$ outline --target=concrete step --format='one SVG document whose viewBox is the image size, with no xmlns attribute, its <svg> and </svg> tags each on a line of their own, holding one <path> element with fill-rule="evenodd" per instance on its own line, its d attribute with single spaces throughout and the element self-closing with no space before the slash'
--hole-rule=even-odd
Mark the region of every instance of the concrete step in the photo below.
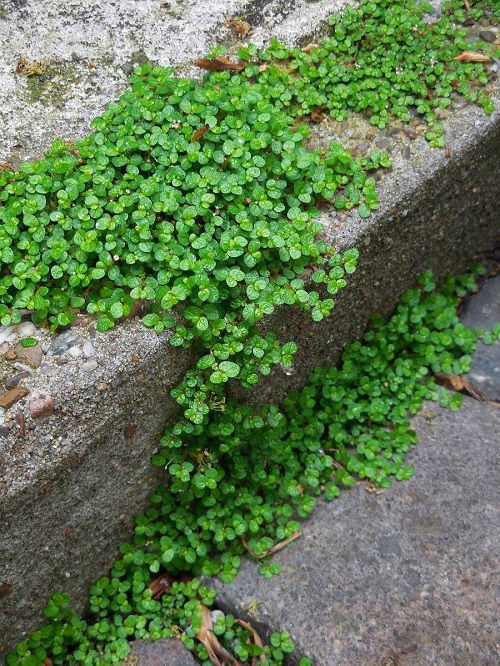
<svg viewBox="0 0 500 666">
<path fill-rule="evenodd" d="M 193 361 L 192 354 L 169 346 L 167 335 L 157 336 L 134 319 L 105 334 L 96 333 L 93 322 L 81 316 L 72 345 L 82 352 L 69 352 L 69 342 L 38 330 L 43 355 L 37 367 L 0 357 L 0 386 L 22 383 L 29 393 L 3 412 L 0 427 L 0 523 L 3 529 L 2 578 L 13 583 L 0 608 L 0 625 L 7 627 L 0 642 L 0 654 L 38 624 L 39 612 L 53 591 L 69 592 L 80 609 L 85 601 L 87 588 L 113 560 L 117 546 L 129 536 L 133 518 L 144 506 L 160 475 L 148 463 L 157 446 L 157 439 L 176 411 L 169 392 Z M 301 386 L 314 365 L 334 363 L 343 346 L 361 334 L 372 311 L 390 312 L 398 297 L 424 269 L 432 268 L 438 276 L 465 269 L 472 258 L 488 253 L 499 242 L 498 207 L 499 180 L 496 175 L 500 140 L 499 81 L 490 89 L 498 109 L 489 117 L 471 103 L 456 109 L 445 122 L 448 151 L 430 149 L 421 135 L 412 140 L 395 126 L 379 134 L 357 118 L 339 127 L 326 121 L 318 126 L 317 143 L 336 136 L 351 145 L 384 143 L 394 162 L 393 170 L 380 176 L 380 210 L 367 220 L 326 209 L 322 219 L 327 237 L 340 249 L 357 246 L 361 253 L 360 267 L 338 299 L 332 319 L 303 327 L 304 314 L 284 308 L 266 324 L 284 340 L 295 339 L 300 347 L 293 370 L 276 369 L 259 388 L 260 400 L 277 400 L 291 388 Z M 0 22 L 3 47 L 0 57 L 0 90 L 3 102 L 1 159 L 12 161 L 39 156 L 55 137 L 75 138 L 85 133 L 88 122 L 124 89 L 130 64 L 146 57 L 164 64 L 179 64 L 182 73 L 193 73 L 187 62 L 220 41 L 235 42 L 227 17 L 248 14 L 255 27 L 251 40 L 261 44 L 273 34 L 292 44 L 311 39 L 324 19 L 345 1 L 248 2 L 176 1 L 166 13 L 152 0 L 106 6 L 85 0 L 57 2 L 28 0 L 23 3 L 6 2 L 7 17 Z M 54 76 L 60 94 L 30 90 L 27 80 L 12 73 L 20 56 L 60 62 L 61 71 Z M 89 358 L 82 353 L 89 341 L 93 350 Z"/>
</svg>

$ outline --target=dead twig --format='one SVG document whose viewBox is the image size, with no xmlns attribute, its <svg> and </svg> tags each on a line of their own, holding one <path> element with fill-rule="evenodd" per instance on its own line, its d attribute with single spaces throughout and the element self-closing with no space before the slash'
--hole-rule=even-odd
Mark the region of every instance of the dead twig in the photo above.
<svg viewBox="0 0 500 666">
<path fill-rule="evenodd" d="M 200 629 L 196 635 L 196 639 L 200 641 L 205 646 L 210 660 L 214 666 L 223 666 L 219 658 L 223 659 L 225 663 L 231 666 L 242 666 L 219 642 L 214 633 L 210 612 L 206 606 L 201 605 L 202 613 L 202 624 Z"/>
<path fill-rule="evenodd" d="M 250 555 L 256 559 L 262 559 L 280 550 L 293 541 L 300 537 L 302 534 L 299 530 L 289 537 L 278 543 L 272 547 L 260 554 L 257 554 L 248 544 L 243 536 L 241 538 L 241 542 L 246 549 L 250 554 Z"/>
</svg>

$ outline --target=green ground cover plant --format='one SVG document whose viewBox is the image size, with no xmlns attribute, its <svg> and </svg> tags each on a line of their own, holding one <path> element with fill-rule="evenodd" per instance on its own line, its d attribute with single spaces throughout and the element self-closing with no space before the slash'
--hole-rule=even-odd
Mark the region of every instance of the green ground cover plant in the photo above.
<svg viewBox="0 0 500 666">
<path fill-rule="evenodd" d="M 91 587 L 89 616 L 82 620 L 70 609 L 68 597 L 56 594 L 44 612 L 50 622 L 7 658 L 8 664 L 74 664 L 117 663 L 127 655 L 129 639 L 178 635 L 208 665 L 208 649 L 195 643 L 204 607 L 213 603 L 213 593 L 191 576 L 218 574 L 231 581 L 245 552 L 261 557 L 276 543 L 291 539 L 321 493 L 333 500 L 344 486 L 364 478 L 382 487 L 413 474 L 402 458 L 415 439 L 406 418 L 428 397 L 455 407 L 460 399 L 434 384 L 432 372 L 464 372 L 478 334 L 462 328 L 456 317 L 456 300 L 474 285 L 472 276 L 448 282 L 438 294 L 427 275 L 422 290 L 410 290 L 388 324 L 377 319 L 363 341 L 347 347 L 339 368 L 317 369 L 304 389 L 289 396 L 283 404 L 258 408 L 228 400 L 224 386 L 232 378 L 248 389 L 277 364 L 291 365 L 297 345 L 260 332 L 259 323 L 283 303 L 303 308 L 316 322 L 331 314 L 335 296 L 356 268 L 359 253 L 354 249 L 339 253 L 322 239 L 317 208 L 327 200 L 340 210 L 356 207 L 363 218 L 379 206 L 371 171 L 391 164 L 381 150 L 356 159 L 336 141 L 323 152 L 304 148 L 312 111 L 326 111 L 337 121 L 354 111 L 366 114 L 376 127 L 384 127 L 392 116 L 407 123 L 413 110 L 429 124 L 427 138 L 434 147 L 445 144 L 435 109 L 448 107 L 456 93 L 481 104 L 488 113 L 493 106 L 481 87 L 488 82 L 488 63 L 453 60 L 466 48 L 485 51 L 495 48 L 485 42 L 467 43 L 461 24 L 469 17 L 494 19 L 492 3 L 474 2 L 467 14 L 459 2 L 446 3 L 441 18 L 432 23 L 423 22 L 430 6 L 400 1 L 377 0 L 330 17 L 331 37 L 310 50 L 291 49 L 275 41 L 261 51 L 249 44 L 237 53 L 243 62 L 225 71 L 211 71 L 202 81 L 174 78 L 172 69 L 147 64 L 135 70 L 129 90 L 92 123 L 93 134 L 71 145 L 57 140 L 43 159 L 0 174 L 0 322 L 5 325 L 20 321 L 22 308 L 32 310 L 34 322 L 56 329 L 71 324 L 80 309 L 96 315 L 98 330 L 105 331 L 132 312 L 137 300 L 150 305 L 143 323 L 159 332 L 172 328 L 171 345 L 196 348 L 198 361 L 172 393 L 182 409 L 180 418 L 166 433 L 152 463 L 167 469 L 168 483 L 154 494 L 149 510 L 137 519 L 133 544 L 125 545 L 110 574 Z M 248 644 L 249 631 L 228 615 L 215 629 L 220 641 L 244 662 L 261 650 Z M 293 647 L 287 635 L 274 635 L 264 652 L 268 663 L 279 665 Z M 158 599 L 149 585 L 158 574 L 180 577 Z M 260 571 L 268 577 L 278 572 L 278 567 L 265 558 Z"/>
<path fill-rule="evenodd" d="M 384 489 L 395 479 L 409 479 L 415 470 L 403 460 L 417 438 L 408 420 L 428 398 L 454 410 L 458 408 L 463 397 L 436 383 L 435 373 L 460 374 L 469 370 L 471 353 L 481 332 L 464 327 L 459 321 L 456 308 L 465 294 L 476 289 L 477 270 L 458 278 L 449 278 L 438 291 L 429 272 L 423 276 L 418 287 L 407 291 L 388 322 L 377 315 L 361 341 L 347 345 L 338 367 L 316 369 L 303 389 L 291 393 L 280 406 L 255 407 L 228 400 L 223 411 L 213 411 L 203 431 L 182 448 L 172 444 L 172 433 L 166 434 L 156 463 L 167 464 L 170 479 L 152 495 L 150 509 L 136 519 L 134 541 L 121 547 L 121 556 L 109 573 L 90 588 L 88 616 L 81 618 L 69 608 L 69 596 L 55 594 L 43 613 L 50 622 L 17 647 L 17 653 L 6 657 L 10 666 L 40 664 L 48 657 L 55 664 L 88 664 L 117 663 L 127 656 L 130 640 L 179 636 L 206 666 L 210 663 L 206 648 L 195 641 L 201 626 L 202 606 L 213 605 L 215 593 L 191 576 L 219 574 L 228 583 L 236 574 L 242 557 L 250 551 L 259 557 L 278 541 L 293 537 L 299 527 L 299 519 L 309 515 L 320 495 L 332 501 L 342 489 L 363 478 Z M 249 631 L 229 615 L 219 617 L 214 630 L 221 644 L 244 663 L 260 652 L 259 648 L 248 644 Z M 274 634 L 264 652 L 268 663 L 279 665 L 294 646 L 286 634 Z M 151 581 L 160 579 L 177 580 L 159 598 Z M 277 574 L 280 568 L 265 557 L 260 572 L 267 576 Z M 487 339 L 500 338 L 499 325 Z"/>
</svg>

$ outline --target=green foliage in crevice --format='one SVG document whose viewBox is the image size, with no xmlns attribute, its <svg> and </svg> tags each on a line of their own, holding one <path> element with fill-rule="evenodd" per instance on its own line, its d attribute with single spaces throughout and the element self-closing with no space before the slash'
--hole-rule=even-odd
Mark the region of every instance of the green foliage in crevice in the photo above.
<svg viewBox="0 0 500 666">
<path fill-rule="evenodd" d="M 297 532 L 299 521 L 311 512 L 320 494 L 330 501 L 339 495 L 342 487 L 363 479 L 383 488 L 391 485 L 391 479 L 409 479 L 415 470 L 403 461 L 416 436 L 407 419 L 428 399 L 437 401 L 455 411 L 463 398 L 435 383 L 435 372 L 462 374 L 469 369 L 470 357 L 481 332 L 464 327 L 457 317 L 457 306 L 466 293 L 475 289 L 475 273 L 448 279 L 437 292 L 429 272 L 422 277 L 419 287 L 405 292 L 392 317 L 386 322 L 377 315 L 361 341 L 347 345 L 338 367 L 316 369 L 303 389 L 292 392 L 279 406 L 253 407 L 228 400 L 223 411 L 212 412 L 204 431 L 180 448 L 166 435 L 156 462 L 167 465 L 170 475 L 168 485 L 157 490 L 146 513 L 136 519 L 134 542 L 121 546 L 121 556 L 109 573 L 90 588 L 90 619 L 82 620 L 68 608 L 69 598 L 56 594 L 44 612 L 50 623 L 17 647 L 17 653 L 6 660 L 12 666 L 38 664 L 47 656 L 56 664 L 118 663 L 128 652 L 128 640 L 178 636 L 208 666 L 207 651 L 194 640 L 201 623 L 201 604 L 212 605 L 215 593 L 201 585 L 198 579 L 175 583 L 170 591 L 156 600 L 148 587 L 157 573 L 219 575 L 227 583 L 233 578 L 248 547 L 257 555 Z M 244 662 L 259 651 L 248 646 L 246 629 L 234 625 L 234 617 L 224 616 L 217 627 L 218 639 Z M 276 634 L 265 649 L 267 663 L 279 666 L 293 646 L 287 635 Z M 267 577 L 279 572 L 279 566 L 265 559 L 260 570 Z M 500 325 L 487 339 L 500 338 Z"/>
<path fill-rule="evenodd" d="M 404 0 L 365 0 L 358 5 L 333 14 L 328 21 L 333 35 L 314 48 L 305 52 L 299 48 L 290 48 L 273 39 L 266 50 L 259 51 L 252 45 L 239 49 L 238 54 L 241 58 L 269 62 L 269 67 L 262 72 L 258 62 L 247 67 L 242 74 L 266 88 L 266 97 L 274 100 L 278 108 L 289 108 L 297 115 L 307 115 L 322 108 L 338 121 L 346 119 L 351 112 L 359 112 L 368 116 L 371 123 L 380 128 L 385 128 L 393 117 L 409 123 L 413 110 L 429 125 L 426 137 L 432 146 L 444 146 L 443 127 L 437 110 L 451 107 L 455 93 L 481 105 L 488 114 L 494 109 L 491 98 L 480 88 L 491 79 L 483 62 L 464 63 L 453 59 L 466 50 L 499 56 L 500 50 L 494 45 L 478 39 L 472 42 L 466 41 L 467 29 L 460 24 L 481 19 L 498 22 L 500 18 L 499 4 L 481 0 L 470 3 L 470 12 L 465 11 L 464 3 L 456 0 L 444 3 L 439 18 L 432 14 L 433 8 L 429 3 Z"/>
</svg>

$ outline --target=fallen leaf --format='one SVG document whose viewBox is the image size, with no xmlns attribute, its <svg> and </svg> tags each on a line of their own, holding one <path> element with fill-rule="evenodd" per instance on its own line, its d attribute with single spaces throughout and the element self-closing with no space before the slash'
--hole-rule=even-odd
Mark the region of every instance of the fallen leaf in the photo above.
<svg viewBox="0 0 500 666">
<path fill-rule="evenodd" d="M 163 574 L 156 578 L 148 587 L 153 593 L 153 599 L 158 600 L 162 595 L 170 590 L 174 579 L 167 574 Z"/>
<path fill-rule="evenodd" d="M 256 559 L 262 559 L 280 550 L 293 541 L 300 537 L 302 533 L 299 530 L 289 537 L 278 543 L 273 546 L 262 553 L 258 554 L 248 545 L 244 537 L 241 537 L 241 541 L 244 546 L 251 555 Z"/>
<path fill-rule="evenodd" d="M 205 124 L 205 126 L 199 129 L 194 132 L 191 139 L 191 143 L 193 143 L 197 141 L 203 134 L 209 130 L 209 126 Z"/>
<path fill-rule="evenodd" d="M 437 373 L 435 376 L 438 383 L 451 390 L 458 391 L 464 391 L 477 400 L 495 407 L 500 407 L 500 403 L 486 399 L 482 394 L 474 389 L 464 375 Z"/>
<path fill-rule="evenodd" d="M 311 51 L 319 48 L 319 45 L 314 43 L 309 43 L 309 44 L 302 48 L 301 47 L 301 51 L 305 53 L 309 53 Z"/>
<path fill-rule="evenodd" d="M 126 439 L 132 439 L 136 431 L 137 426 L 134 424 L 129 424 L 125 427 L 124 432 L 124 434 Z"/>
<path fill-rule="evenodd" d="M 0 173 L 5 171 L 9 171 L 9 170 L 13 171 L 13 167 L 12 167 L 6 162 L 0 162 Z"/>
<path fill-rule="evenodd" d="M 487 55 L 476 52 L 465 51 L 460 54 L 452 59 L 455 60 L 468 63 L 469 62 L 488 62 L 492 59 Z"/>
<path fill-rule="evenodd" d="M 268 63 L 264 63 L 259 66 L 259 72 L 264 72 L 268 70 L 269 69 L 269 65 Z"/>
<path fill-rule="evenodd" d="M 0 599 L 3 598 L 8 595 L 11 591 L 12 587 L 12 583 L 11 582 L 8 582 L 0 584 Z"/>
<path fill-rule="evenodd" d="M 210 71 L 240 71 L 246 68 L 247 64 L 246 60 L 239 63 L 234 62 L 225 57 L 219 57 L 221 58 L 209 59 L 202 59 L 190 61 L 194 64 Z"/>
<path fill-rule="evenodd" d="M 200 641 L 206 648 L 211 663 L 215 666 L 223 666 L 218 657 L 222 658 L 226 664 L 233 666 L 242 666 L 219 642 L 213 630 L 213 626 L 209 609 L 202 604 L 202 622 L 201 627 L 196 635 L 196 639 Z"/>
</svg>

